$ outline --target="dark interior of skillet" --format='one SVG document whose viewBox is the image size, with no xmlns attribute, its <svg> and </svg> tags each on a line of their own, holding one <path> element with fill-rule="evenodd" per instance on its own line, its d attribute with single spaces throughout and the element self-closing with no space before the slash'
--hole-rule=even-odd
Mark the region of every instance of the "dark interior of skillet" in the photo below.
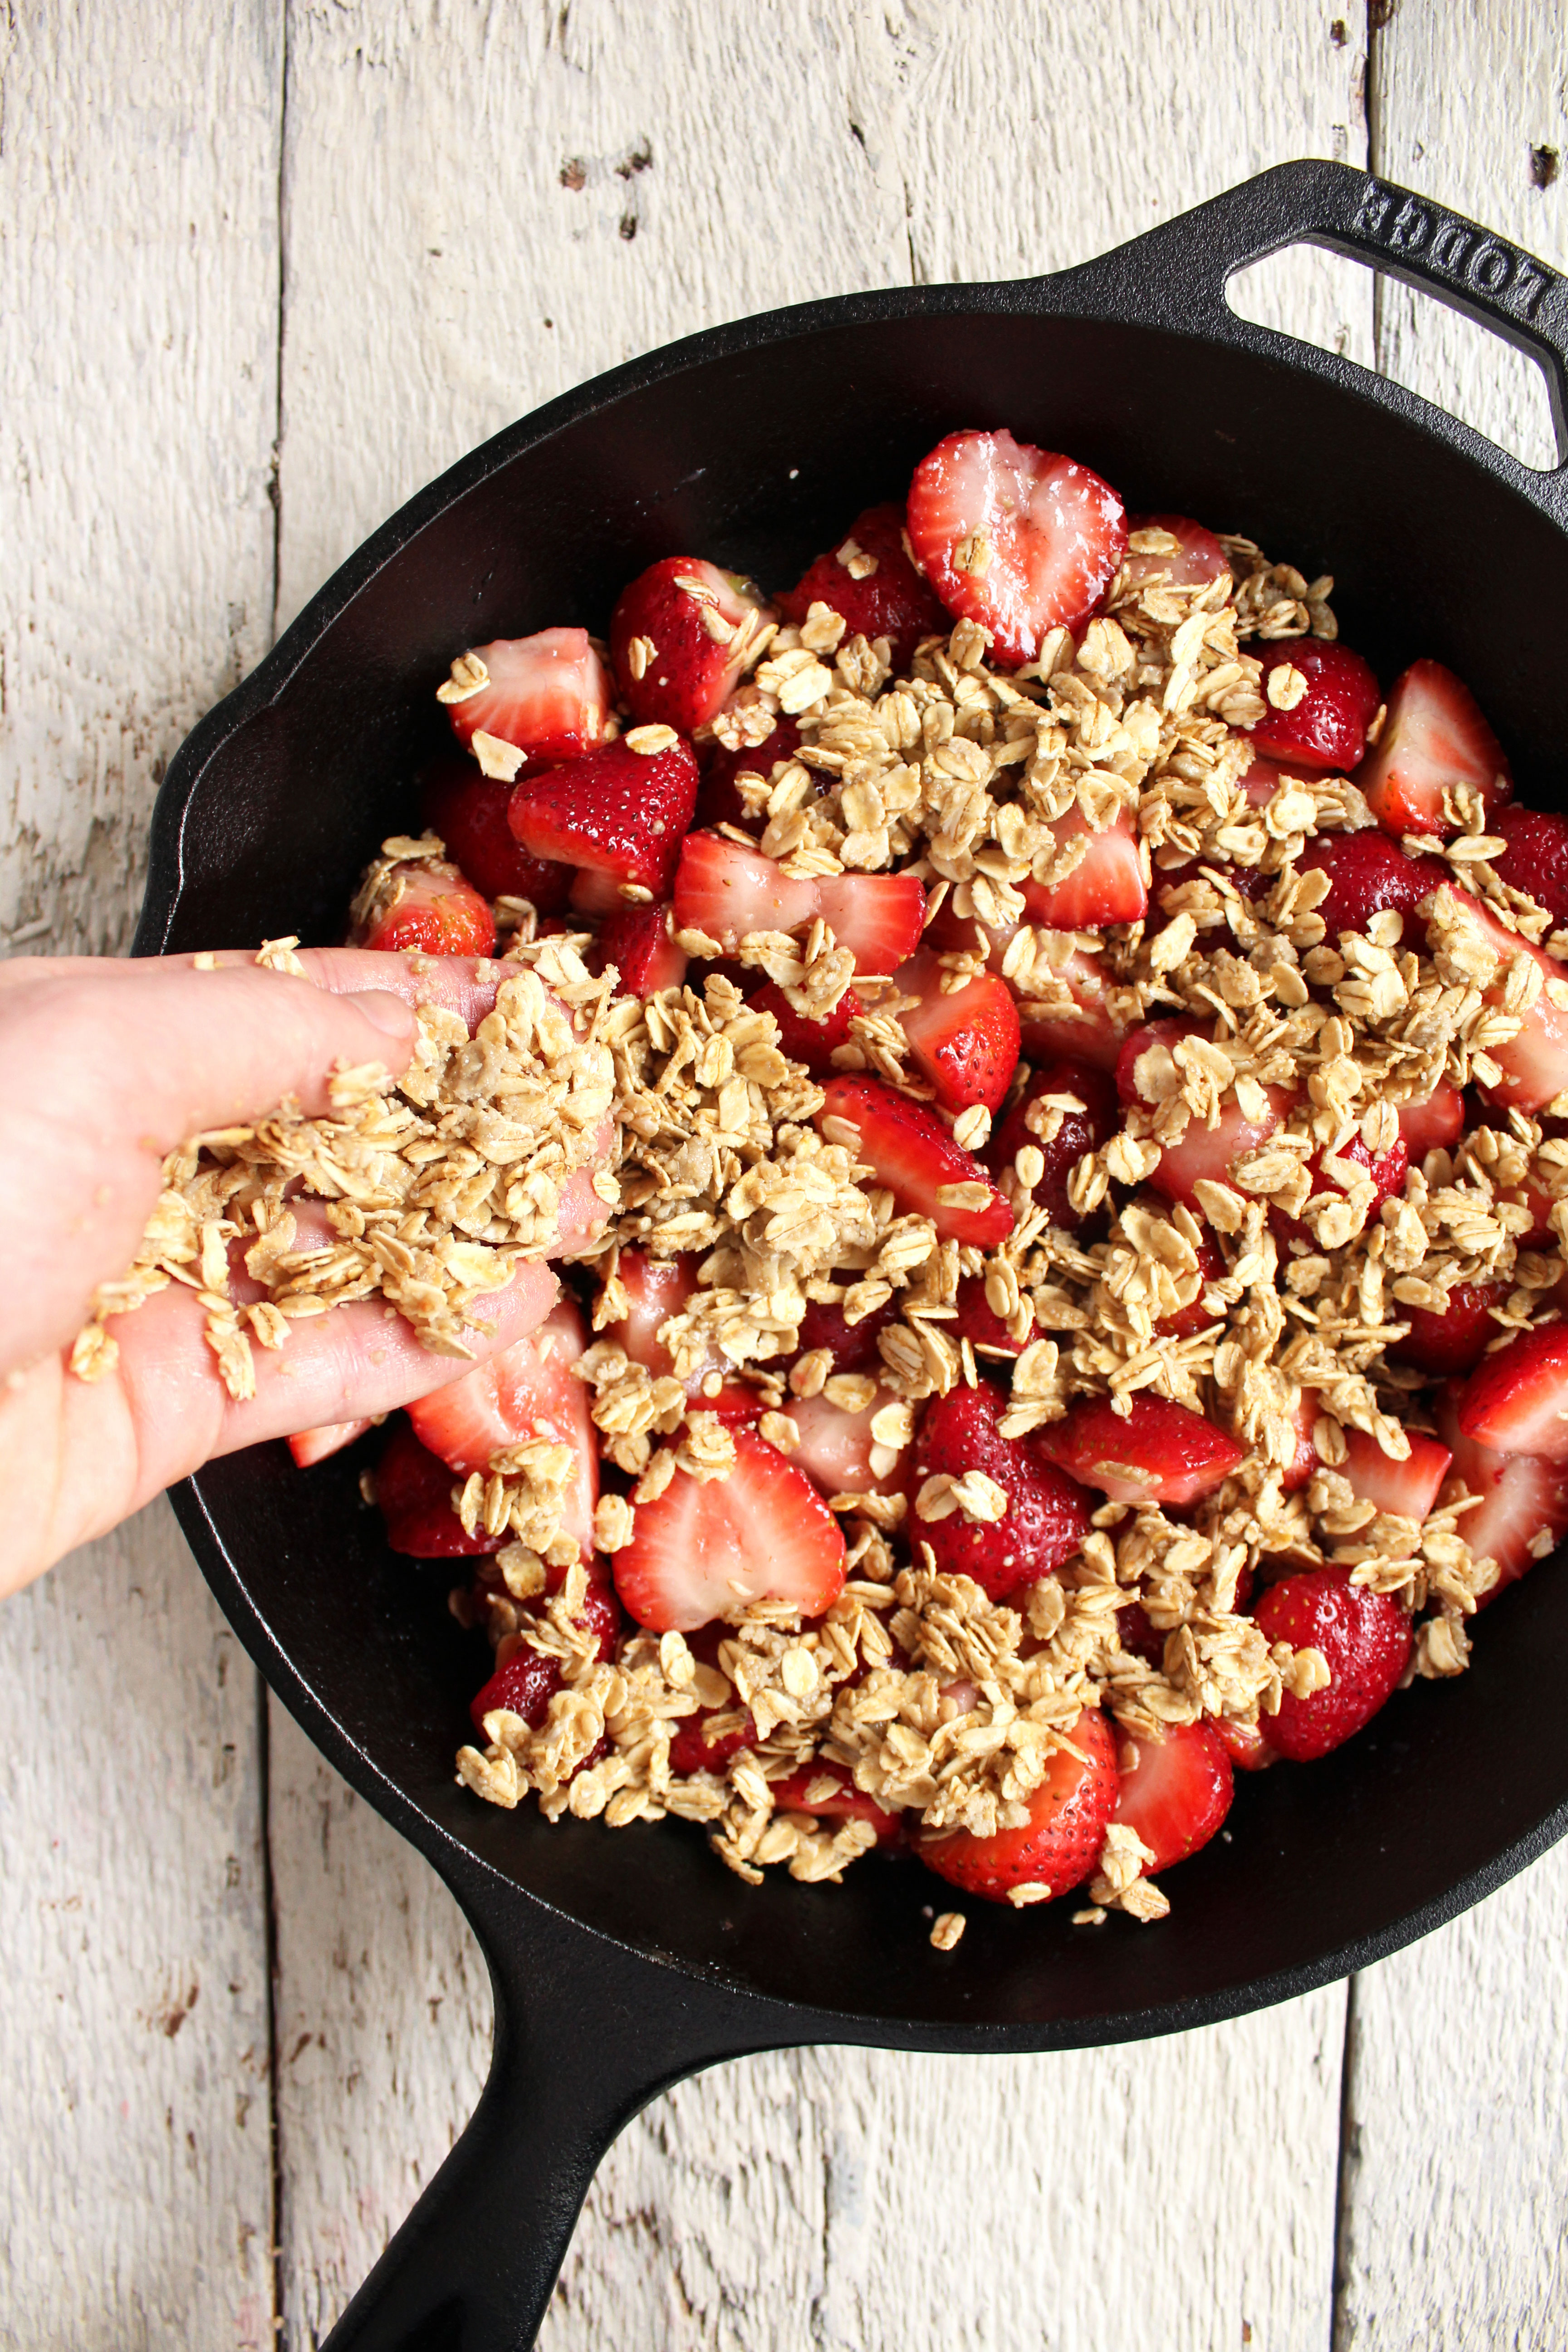
<svg viewBox="0 0 1568 2352">
<path fill-rule="evenodd" d="M 1568 610 L 1568 542 L 1522 499 L 1424 431 L 1349 390 L 1265 358 L 1142 329 L 989 310 L 978 307 L 835 325 L 779 347 L 741 348 L 639 389 L 515 455 L 392 556 L 309 652 L 274 703 L 231 739 L 199 777 L 188 811 L 170 947 L 242 944 L 287 930 L 331 940 L 364 857 L 412 814 L 409 772 L 440 731 L 431 691 L 458 648 L 564 621 L 603 628 L 618 585 L 658 555 L 700 552 L 782 585 L 873 498 L 901 495 L 912 463 L 942 433 L 962 425 L 997 425 L 1091 462 L 1137 507 L 1179 509 L 1249 535 L 1309 574 L 1331 571 L 1342 633 L 1389 678 L 1413 655 L 1435 654 L 1468 678 L 1504 738 L 1527 799 L 1556 803 L 1562 700 L 1560 632 L 1539 617 Z M 910 1863 L 864 1863 L 837 1889 L 741 1885 L 682 1825 L 616 1832 L 487 1809 L 453 1785 L 451 1767 L 479 1661 L 444 1608 L 447 1572 L 394 1559 L 356 1493 L 364 1448 L 300 1475 L 279 1444 L 204 1472 L 200 1496 L 258 1617 L 347 1738 L 434 1822 L 502 1874 L 615 1938 L 786 2000 L 951 2031 L 1002 2024 L 1084 2040 L 1163 2003 L 1234 2005 L 1247 1982 L 1307 1969 L 1447 1898 L 1568 1799 L 1568 1713 L 1560 1703 L 1568 1622 L 1552 1563 L 1483 1618 L 1469 1675 L 1398 1696 L 1367 1736 L 1323 1764 L 1244 1779 L 1226 1836 L 1173 1878 L 1173 1916 L 1157 1930 L 1073 1931 L 1064 1905 L 1018 1915 L 979 1907 L 958 1956 L 931 1952 L 921 1916 L 945 1890 Z"/>
</svg>

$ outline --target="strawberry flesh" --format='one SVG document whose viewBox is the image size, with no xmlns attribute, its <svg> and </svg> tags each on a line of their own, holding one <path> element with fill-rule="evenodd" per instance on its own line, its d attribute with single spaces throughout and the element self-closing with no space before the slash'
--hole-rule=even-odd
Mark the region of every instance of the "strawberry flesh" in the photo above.
<svg viewBox="0 0 1568 2352">
<path fill-rule="evenodd" d="M 1502 1003 L 1510 965 L 1519 956 L 1535 963 L 1543 983 L 1533 1003 L 1524 1009 L 1519 1033 L 1489 1049 L 1501 1072 L 1500 1081 L 1479 1089 L 1488 1100 L 1528 1112 L 1537 1110 L 1568 1087 L 1568 1010 L 1552 1002 L 1551 987 L 1563 980 L 1565 966 L 1510 930 L 1466 892 L 1451 888 L 1447 895 L 1466 929 L 1478 934 L 1499 960 L 1493 979 L 1482 989 L 1488 1005 Z"/>
<path fill-rule="evenodd" d="M 847 1321 L 840 1305 L 809 1301 L 797 1330 L 798 1354 L 826 1349 L 832 1357 L 834 1371 L 851 1372 L 877 1367 L 881 1362 L 878 1345 L 879 1334 L 899 1317 L 899 1300 L 896 1295 L 853 1324 Z"/>
<path fill-rule="evenodd" d="M 1201 523 L 1177 513 L 1128 515 L 1129 548 L 1122 565 L 1121 583 L 1127 589 L 1139 590 L 1160 582 L 1173 587 L 1201 587 L 1216 578 L 1229 578 L 1231 566 L 1221 541 Z M 1137 549 L 1131 543 L 1140 534 L 1158 532 L 1178 542 L 1173 549 Z"/>
<path fill-rule="evenodd" d="M 668 898 L 682 845 L 695 809 L 698 780 L 697 763 L 689 744 L 682 741 L 650 755 L 637 753 L 619 740 L 516 785 L 508 816 L 514 835 L 532 856 L 612 877 L 616 883 L 644 887 L 657 899 Z"/>
<path fill-rule="evenodd" d="M 613 963 L 619 975 L 617 993 L 645 999 L 663 990 L 679 987 L 686 975 L 689 959 L 669 936 L 668 908 L 655 905 L 628 905 L 623 902 L 605 919 L 599 935 L 594 968 L 601 971 Z"/>
<path fill-rule="evenodd" d="M 1485 1447 L 1463 1433 L 1458 1410 L 1464 1388 L 1453 1382 L 1437 1398 L 1435 1415 L 1440 1438 L 1453 1450 L 1448 1494 L 1451 1497 L 1460 1486 L 1481 1500 L 1479 1507 L 1466 1511 L 1458 1523 L 1475 1560 L 1492 1559 L 1498 1569 L 1498 1583 L 1479 1600 L 1481 1607 L 1546 1557 L 1568 1531 L 1568 1467 L 1529 1454 L 1505 1455 Z"/>
<path fill-rule="evenodd" d="M 842 1075 L 827 1082 L 818 1124 L 835 1121 L 855 1130 L 857 1159 L 870 1165 L 875 1181 L 889 1189 L 901 1209 L 931 1217 L 939 1237 L 988 1249 L 1006 1238 L 1014 1224 L 1013 1211 L 981 1164 L 959 1146 L 933 1113 L 875 1078 Z M 978 1188 L 973 1204 L 942 1199 L 941 1194 L 959 1186 Z"/>
<path fill-rule="evenodd" d="M 945 1474 L 957 1480 L 975 1469 L 995 1482 L 1007 1498 L 1007 1508 L 999 1521 L 971 1520 L 960 1508 L 942 1518 L 910 1518 L 911 1538 L 930 1546 L 940 1572 L 970 1576 L 994 1601 L 1055 1571 L 1078 1552 L 1089 1528 L 1090 1499 L 1073 1477 L 1052 1465 L 1033 1440 L 1004 1438 L 999 1430 L 1008 1400 L 994 1383 L 982 1380 L 973 1388 L 962 1385 L 928 1404 L 917 1436 L 910 1480 L 916 1490 L 928 1478 Z"/>
<path fill-rule="evenodd" d="M 1408 1335 L 1390 1345 L 1389 1354 L 1436 1378 L 1466 1374 L 1477 1366 L 1501 1328 L 1490 1311 L 1509 1295 L 1506 1283 L 1456 1284 L 1447 1293 L 1445 1312 L 1395 1304 L 1393 1312 L 1410 1324 Z"/>
<path fill-rule="evenodd" d="M 1084 1221 L 1068 1198 L 1068 1181 L 1080 1159 L 1109 1142 L 1118 1125 L 1115 1087 L 1105 1072 L 1083 1062 L 1057 1057 L 1034 1069 L 1025 1094 L 1011 1108 L 987 1147 L 986 1162 L 998 1176 L 1014 1166 L 1019 1151 L 1033 1145 L 1044 1159 L 1044 1172 L 1033 1190 L 1037 1204 L 1048 1208 L 1052 1225 L 1075 1231 Z M 1051 1133 L 1053 1115 L 1049 1108 L 1030 1124 L 1031 1107 L 1052 1096 L 1069 1098 L 1082 1108 L 1059 1109 L 1059 1122 Z"/>
<path fill-rule="evenodd" d="M 1371 1502 L 1379 1512 L 1396 1515 L 1421 1524 L 1431 1513 L 1453 1460 L 1449 1446 L 1419 1431 L 1406 1431 L 1411 1453 L 1405 1460 L 1396 1460 L 1385 1453 L 1373 1436 L 1359 1430 L 1345 1429 L 1346 1456 L 1337 1466 L 1359 1501 Z"/>
<path fill-rule="evenodd" d="M 875 1829 L 879 1844 L 894 1844 L 903 1840 L 902 1815 L 889 1811 L 855 1785 L 842 1767 L 818 1759 L 802 1767 L 785 1780 L 773 1784 L 772 1792 L 776 1811 L 801 1813 L 816 1819 L 864 1821 Z"/>
<path fill-rule="evenodd" d="M 507 1539 L 505 1533 L 489 1537 L 480 1527 L 472 1537 L 467 1534 L 450 1499 L 456 1480 L 452 1469 L 426 1448 L 408 1423 L 399 1421 L 382 1455 L 375 1475 L 376 1499 L 383 1515 L 388 1545 L 394 1551 L 423 1559 L 493 1554 Z"/>
<path fill-rule="evenodd" d="M 468 758 L 453 755 L 433 764 L 421 782 L 421 808 L 424 824 L 437 835 L 467 879 L 489 900 L 507 896 L 527 898 L 542 915 L 557 912 L 565 905 L 572 872 L 565 866 L 531 856 L 520 844 L 508 823 L 512 784 L 484 775 Z"/>
<path fill-rule="evenodd" d="M 740 680 L 747 650 L 770 613 L 751 582 L 699 559 L 671 557 L 651 565 L 624 590 L 611 615 L 610 650 L 621 697 L 638 724 L 666 723 L 688 737 L 716 718 Z"/>
<path fill-rule="evenodd" d="M 536 1727 L 545 1717 L 551 1699 L 564 1685 L 559 1662 L 534 1650 L 525 1642 L 520 1642 L 505 1663 L 499 1666 L 471 1702 L 469 1714 L 477 1730 L 483 1736 L 485 1715 L 505 1709 Z M 621 1628 L 621 1612 L 613 1591 L 604 1582 L 590 1581 L 576 1620 L 596 1637 L 595 1655 L 602 1660 L 613 1655 Z"/>
<path fill-rule="evenodd" d="M 1131 819 L 1124 814 L 1110 826 L 1095 832 L 1076 806 L 1049 827 L 1060 844 L 1086 836 L 1089 845 L 1079 864 L 1059 882 L 1047 886 L 1031 878 L 1022 884 L 1026 919 L 1039 927 L 1067 930 L 1100 929 L 1141 920 L 1147 910 L 1149 895 L 1141 850 Z"/>
<path fill-rule="evenodd" d="M 805 1617 L 820 1615 L 834 1602 L 845 1581 L 845 1544 L 837 1523 L 808 1477 L 750 1429 L 734 1431 L 735 1464 L 727 1478 L 700 1482 L 679 1469 L 658 1496 L 635 1505 L 632 1540 L 614 1556 L 614 1579 L 622 1601 L 638 1623 L 655 1632 L 691 1631 L 769 1598 L 791 1604 Z"/>
<path fill-rule="evenodd" d="M 751 932 L 772 930 L 795 932 L 811 921 L 820 909 L 816 881 L 786 875 L 778 862 L 711 832 L 695 832 L 682 842 L 673 884 L 674 914 L 677 929 L 696 930 L 716 941 L 724 954 L 735 955 L 742 939 Z"/>
<path fill-rule="evenodd" d="M 1568 1461 L 1568 1326 L 1560 1323 L 1521 1330 L 1475 1369 L 1458 1402 L 1458 1423 L 1463 1433 L 1486 1449 L 1502 1454 L 1529 1454 L 1557 1464 Z"/>
<path fill-rule="evenodd" d="M 1082 1883 L 1095 1869 L 1119 1794 L 1116 1742 L 1111 1727 L 1097 1709 L 1084 1709 L 1067 1732 L 1072 1746 L 1053 1753 L 1041 1783 L 1026 1800 L 1029 1819 L 1023 1825 L 983 1836 L 965 1831 L 919 1839 L 920 1857 L 933 1873 L 969 1894 L 989 1900 L 1005 1901 L 1012 1888 L 1022 1885 L 1049 1887 L 1049 1899 L 1062 1895 Z"/>
<path fill-rule="evenodd" d="M 478 731 L 514 747 L 534 764 L 574 758 L 598 746 L 614 696 L 610 678 L 584 628 L 553 628 L 521 639 L 498 641 L 473 650 L 489 670 L 489 684 L 447 705 L 454 733 L 466 750 Z"/>
<path fill-rule="evenodd" d="M 1283 1641 L 1295 1648 L 1316 1648 L 1330 1669 L 1330 1685 L 1301 1699 L 1285 1691 L 1277 1715 L 1267 1719 L 1264 1737 L 1279 1754 L 1300 1762 L 1312 1761 L 1343 1744 L 1380 1710 L 1399 1683 L 1408 1661 L 1412 1640 L 1409 1622 L 1392 1598 L 1352 1583 L 1348 1567 L 1327 1566 L 1284 1578 L 1270 1587 L 1257 1604 L 1255 1621 L 1270 1644 Z"/>
<path fill-rule="evenodd" d="M 832 1074 L 831 1055 L 837 1048 L 850 1042 L 852 1022 L 861 1010 L 852 987 L 847 990 L 832 1011 L 820 1020 L 810 1020 L 793 1007 L 782 988 L 769 981 L 750 998 L 752 1011 L 771 1013 L 779 1026 L 779 1049 L 791 1059 L 805 1065 L 815 1076 L 825 1077 Z"/>
<path fill-rule="evenodd" d="M 1345 931 L 1364 934 L 1373 915 L 1390 908 L 1397 910 L 1408 925 L 1415 908 L 1449 877 L 1447 869 L 1437 858 L 1410 856 L 1383 832 L 1368 829 L 1352 833 L 1321 835 L 1310 840 L 1297 864 L 1300 871 L 1322 871 L 1330 877 L 1330 890 L 1316 910 L 1325 921 L 1328 941 L 1331 944 Z"/>
<path fill-rule="evenodd" d="M 1169 1727 L 1161 1738 L 1141 1730 L 1133 1737 L 1121 1734 L 1119 1790 L 1113 1821 L 1130 1827 L 1153 1856 L 1143 1867 L 1148 1874 L 1164 1871 L 1200 1850 L 1219 1831 L 1232 1804 L 1233 1788 L 1232 1761 L 1211 1723 L 1201 1719 L 1191 1724 Z"/>
<path fill-rule="evenodd" d="M 1333 770 L 1347 773 L 1363 756 L 1367 730 L 1377 713 L 1382 697 L 1376 677 L 1363 658 L 1340 643 L 1291 639 L 1262 649 L 1262 688 L 1267 704 L 1269 680 L 1276 671 L 1292 667 L 1306 682 L 1306 692 L 1291 709 L 1266 708 L 1265 716 L 1249 730 L 1254 746 L 1267 757 L 1317 770 Z"/>
<path fill-rule="evenodd" d="M 486 1470 L 497 1451 L 538 1439 L 571 1448 L 576 1465 L 563 1501 L 562 1524 L 587 1558 L 593 1551 L 593 1512 L 598 1495 L 598 1451 L 589 1412 L 589 1391 L 570 1369 L 587 1345 L 582 1315 L 572 1299 L 563 1297 L 536 1332 L 524 1336 L 446 1387 L 416 1401 L 407 1410 L 418 1439 L 460 1477 Z"/>
<path fill-rule="evenodd" d="M 421 952 L 441 956 L 489 956 L 497 941 L 494 918 L 488 901 L 450 864 L 411 861 L 393 868 L 364 929 L 350 944 L 374 950 L 398 953 Z"/>
<path fill-rule="evenodd" d="M 1358 1133 L 1329 1158 L 1357 1169 L 1374 1192 L 1366 1217 L 1366 1223 L 1371 1224 L 1382 1202 L 1403 1192 L 1408 1166 L 1408 1150 L 1402 1132 L 1386 1150 L 1374 1157 Z M 1306 1163 L 1312 1188 L 1309 1202 L 1335 1194 L 1345 1195 L 1351 1188 L 1340 1175 L 1325 1172 L 1323 1150 L 1313 1151 Z M 1274 1232 L 1283 1242 L 1300 1242 L 1315 1249 L 1316 1240 L 1306 1223 L 1289 1217 L 1277 1206 L 1270 1206 L 1269 1216 Z"/>
<path fill-rule="evenodd" d="M 1480 792 L 1487 814 L 1511 797 L 1511 776 L 1500 743 L 1468 688 L 1450 671 L 1434 660 L 1414 662 L 1390 691 L 1384 728 L 1355 778 L 1380 827 L 1395 837 L 1413 833 L 1449 834 L 1456 829 L 1444 809 L 1444 789 L 1468 782 Z"/>
<path fill-rule="evenodd" d="M 1138 1503 L 1159 1501 L 1180 1506 L 1193 1502 L 1222 1483 L 1244 1461 L 1244 1448 L 1199 1414 L 1168 1399 L 1144 1392 L 1132 1396 L 1129 1416 L 1119 1415 L 1106 1398 L 1082 1398 L 1070 1406 L 1066 1417 L 1037 1432 L 1037 1442 L 1047 1457 L 1082 1485 L 1098 1489 L 1111 1501 Z"/>
<path fill-rule="evenodd" d="M 949 993 L 942 991 L 943 969 L 933 953 L 923 950 L 899 968 L 893 978 L 903 994 L 919 1000 L 900 1016 L 913 1061 L 933 1086 L 938 1105 L 957 1113 L 978 1104 L 993 1113 L 1004 1101 L 1019 1057 L 1020 1021 L 1012 993 L 999 975 L 983 971 Z"/>
<path fill-rule="evenodd" d="M 777 607 L 787 621 L 804 625 L 813 602 L 823 602 L 844 619 L 847 632 L 873 640 L 882 635 L 889 640 L 889 656 L 895 676 L 906 673 L 918 643 L 926 635 L 947 633 L 950 619 L 931 586 L 912 564 L 904 546 L 904 509 L 891 502 L 868 509 L 857 518 L 840 546 L 816 558 L 793 589 L 776 597 Z M 857 553 L 874 561 L 875 569 L 858 578 L 848 567 Z"/>
<path fill-rule="evenodd" d="M 1548 910 L 1556 925 L 1568 921 L 1568 817 L 1558 812 L 1510 806 L 1498 810 L 1490 821 L 1490 829 L 1506 839 L 1507 848 L 1490 861 L 1499 878 L 1507 886 L 1526 894 Z"/>
<path fill-rule="evenodd" d="M 956 1302 L 956 1318 L 945 1328 L 954 1339 L 967 1339 L 976 1355 L 1015 1360 L 1037 1335 L 1033 1310 L 1026 1297 L 1022 1302 L 1027 1328 L 1024 1339 L 1016 1338 L 989 1305 L 984 1280 L 976 1275 L 960 1280 Z"/>
<path fill-rule="evenodd" d="M 905 873 L 848 873 L 823 877 L 816 886 L 818 909 L 840 945 L 850 949 L 858 974 L 889 975 L 913 954 L 921 941 L 925 908 L 924 890 L 917 876 Z"/>
<path fill-rule="evenodd" d="M 1436 1149 L 1448 1150 L 1458 1140 L 1466 1123 L 1466 1104 L 1461 1091 L 1447 1080 L 1440 1080 L 1430 1097 L 1397 1105 L 1400 1131 L 1406 1147 L 1409 1164 L 1419 1168 L 1428 1152 Z"/>
<path fill-rule="evenodd" d="M 726 822 L 742 829 L 755 828 L 760 821 L 749 815 L 737 790 L 736 778 L 748 772 L 770 781 L 775 769 L 794 757 L 800 741 L 799 728 L 795 719 L 780 713 L 762 742 L 732 750 L 715 739 L 708 740 L 700 753 L 701 772 L 695 817 L 698 825 L 711 828 Z"/>
</svg>

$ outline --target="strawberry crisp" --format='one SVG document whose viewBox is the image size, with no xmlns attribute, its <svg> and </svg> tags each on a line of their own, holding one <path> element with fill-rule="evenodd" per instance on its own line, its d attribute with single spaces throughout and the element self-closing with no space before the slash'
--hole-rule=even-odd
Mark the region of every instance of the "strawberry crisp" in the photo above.
<svg viewBox="0 0 1568 2352">
<path fill-rule="evenodd" d="M 1310 1763 L 1358 1733 L 1401 1685 L 1464 1670 L 1476 1613 L 1568 1533 L 1568 819 L 1512 805 L 1509 762 L 1467 686 L 1425 657 L 1386 684 L 1337 637 L 1331 588 L 1180 514 L 1134 515 L 1083 465 L 993 431 L 957 431 L 777 595 L 701 559 L 668 557 L 626 586 L 601 643 L 576 626 L 461 650 L 438 689 L 458 746 L 423 777 L 425 835 L 388 840 L 353 909 L 356 944 L 475 959 L 498 1003 L 476 1031 L 432 1012 L 419 1075 L 342 1106 L 342 1127 L 424 1114 L 399 1168 L 448 1151 L 444 1186 L 403 1192 L 467 1238 L 468 1290 L 431 1315 L 436 1343 L 553 1213 L 608 1105 L 616 1138 L 549 1321 L 400 1417 L 366 1481 L 396 1551 L 467 1563 L 452 1606 L 494 1654 L 457 1769 L 479 1798 L 623 1825 L 671 1814 L 702 1823 L 731 1870 L 829 1881 L 874 1847 L 904 1850 L 963 1895 L 1022 1906 L 1084 1889 L 1079 1920 L 1163 1915 L 1163 1874 L 1219 1831 L 1237 1772 Z M 165 1267 L 287 1178 L 352 1206 L 342 1149 L 268 1131 L 268 1152 L 224 1139 L 185 1151 L 141 1265 Z M 498 1114 L 526 1087 L 560 1145 L 537 1147 L 531 1226 L 451 1122 L 480 1095 Z M 228 1349 L 314 1276 L 264 1247 L 245 1261 L 268 1295 L 222 1327 Z M 360 1433 L 352 1425 L 293 1441 L 304 1462 Z"/>
</svg>

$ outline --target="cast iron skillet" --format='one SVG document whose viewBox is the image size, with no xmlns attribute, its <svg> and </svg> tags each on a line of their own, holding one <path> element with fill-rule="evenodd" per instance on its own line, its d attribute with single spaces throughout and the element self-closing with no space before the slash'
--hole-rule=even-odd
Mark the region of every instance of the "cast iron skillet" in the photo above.
<svg viewBox="0 0 1568 2352">
<path fill-rule="evenodd" d="M 696 337 L 597 379 L 500 434 L 408 504 L 344 565 L 250 678 L 200 723 L 173 761 L 158 802 L 138 953 L 251 943 L 285 931 L 332 940 L 366 856 L 412 814 L 405 779 L 441 729 L 431 690 L 462 646 L 562 622 L 603 626 L 617 587 L 654 558 L 691 551 L 784 583 L 873 498 L 901 496 L 914 461 L 953 427 L 994 425 L 1089 461 L 1138 507 L 1184 510 L 1248 534 L 1308 573 L 1332 571 L 1343 634 L 1389 677 L 1415 654 L 1437 656 L 1473 683 L 1511 755 L 1526 799 L 1552 800 L 1562 709 L 1561 632 L 1536 616 L 1568 610 L 1568 474 L 1534 473 L 1388 380 L 1235 318 L 1224 296 L 1233 271 L 1299 239 L 1361 257 L 1466 310 L 1543 364 L 1563 441 L 1568 296 L 1552 272 L 1437 206 L 1326 162 L 1283 165 L 1098 260 L 1048 279 L 863 294 L 760 317 Z M 623 2123 L 662 2086 L 732 2053 L 817 2041 L 974 2053 L 1058 2049 L 1177 2031 L 1280 2000 L 1384 1956 L 1478 1901 L 1568 1829 L 1568 1616 L 1551 1572 L 1530 1578 L 1483 1619 L 1473 1674 L 1402 1695 L 1354 1746 L 1312 1769 L 1245 1778 L 1230 1832 L 1182 1871 L 1169 1922 L 1074 1932 L 1065 1906 L 1018 1915 L 976 1904 L 955 1954 L 930 1948 L 927 1907 L 942 1890 L 913 1864 L 867 1861 L 838 1889 L 741 1885 L 684 1824 L 616 1832 L 483 1806 L 453 1781 L 479 1662 L 442 1606 L 447 1574 L 392 1557 L 357 1494 L 357 1452 L 300 1475 L 275 1444 L 218 1462 L 175 1494 L 176 1511 L 221 1605 L 271 1685 L 330 1759 L 430 1860 L 460 1901 L 489 1958 L 497 2008 L 493 2071 L 468 2128 L 331 2336 L 333 2352 L 499 2352 L 531 2342 L 596 2161 Z"/>
</svg>

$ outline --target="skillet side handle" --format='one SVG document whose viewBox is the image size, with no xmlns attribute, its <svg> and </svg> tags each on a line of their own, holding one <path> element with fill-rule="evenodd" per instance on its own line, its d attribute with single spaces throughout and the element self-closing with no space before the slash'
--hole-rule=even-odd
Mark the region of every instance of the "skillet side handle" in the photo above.
<svg viewBox="0 0 1568 2352">
<path fill-rule="evenodd" d="M 478 2105 L 457 2144 L 328 2337 L 322 2352 L 524 2352 L 533 2345 L 599 2160 L 625 2124 L 662 2089 L 721 2059 L 792 2038 L 768 2029 L 768 2012 L 635 1957 L 522 1902 L 498 1916 L 492 1895 L 481 1933 L 492 1979 L 496 2021 L 491 2068 Z"/>
</svg>

